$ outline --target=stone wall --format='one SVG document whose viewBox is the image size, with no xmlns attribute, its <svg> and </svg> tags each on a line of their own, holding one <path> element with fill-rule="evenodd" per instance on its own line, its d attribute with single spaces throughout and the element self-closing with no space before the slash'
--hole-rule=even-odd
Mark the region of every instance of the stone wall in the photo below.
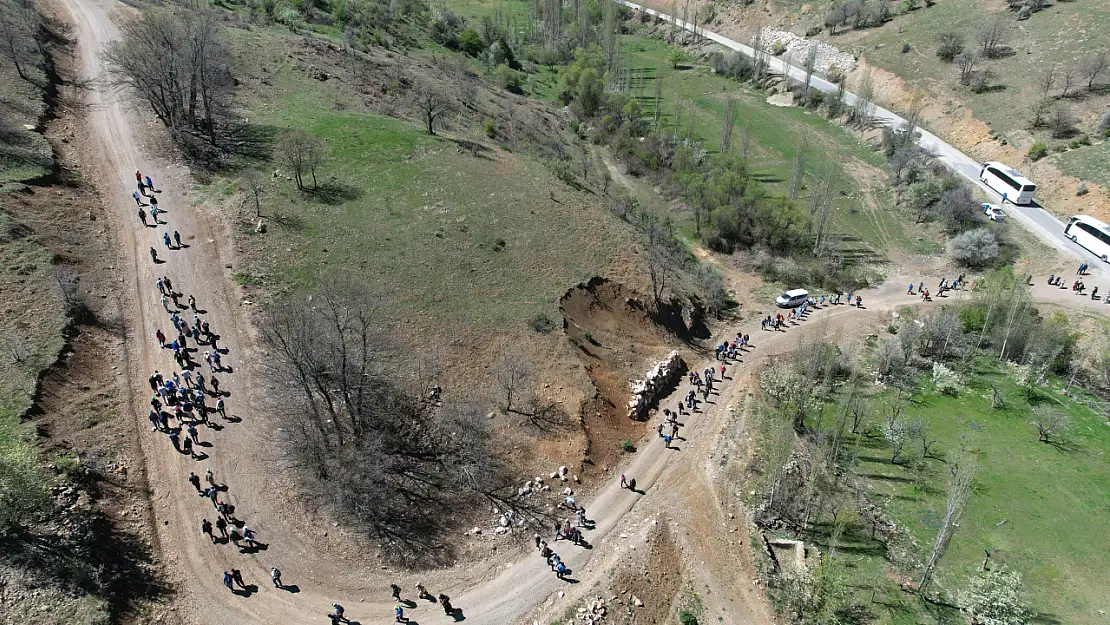
<svg viewBox="0 0 1110 625">
<path fill-rule="evenodd" d="M 631 396 L 628 408 L 628 417 L 635 420 L 645 420 L 649 409 L 658 402 L 661 397 L 669 393 L 675 388 L 687 366 L 677 351 L 672 351 L 665 359 L 657 363 L 647 374 L 643 380 L 631 380 Z"/>
</svg>

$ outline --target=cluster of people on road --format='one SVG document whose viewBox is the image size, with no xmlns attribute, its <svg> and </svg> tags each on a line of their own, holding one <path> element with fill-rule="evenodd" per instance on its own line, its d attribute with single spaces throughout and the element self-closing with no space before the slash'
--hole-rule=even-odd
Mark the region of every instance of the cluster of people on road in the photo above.
<svg viewBox="0 0 1110 625">
<path fill-rule="evenodd" d="M 1083 277 L 1087 276 L 1089 267 L 1086 263 L 1081 263 L 1076 273 L 1077 278 L 1071 282 L 1071 289 L 1074 294 L 1080 295 L 1084 295 L 1087 288 Z M 1048 284 L 1062 289 L 1068 286 L 1062 275 L 1050 274 L 1048 280 Z M 1103 303 L 1110 304 L 1110 297 L 1103 297 L 1099 295 L 1099 286 L 1094 286 L 1091 290 L 1090 295 L 1090 299 L 1094 301 L 1103 301 Z"/>
</svg>

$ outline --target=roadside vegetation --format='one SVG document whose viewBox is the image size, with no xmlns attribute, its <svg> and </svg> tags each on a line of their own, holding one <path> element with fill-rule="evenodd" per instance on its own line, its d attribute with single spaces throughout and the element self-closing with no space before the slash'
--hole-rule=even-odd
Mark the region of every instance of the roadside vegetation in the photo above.
<svg viewBox="0 0 1110 625">
<path fill-rule="evenodd" d="M 771 536 L 800 538 L 808 543 L 807 571 L 767 566 L 782 608 L 798 622 L 955 623 L 980 613 L 987 604 L 1009 613 L 999 622 L 1018 623 L 1044 619 L 1093 624 L 1106 607 L 1095 563 L 1108 522 L 1099 494 L 1107 488 L 1105 462 L 1097 451 L 1107 445 L 1107 353 L 1090 348 L 1063 312 L 1044 317 L 1029 304 L 1028 286 L 1005 270 L 979 280 L 975 291 L 925 310 L 906 310 L 882 332 L 852 346 L 837 346 L 837 337 L 819 337 L 801 342 L 792 362 L 777 363 L 761 375 L 765 403 L 757 474 L 764 485 L 754 502 L 757 524 Z"/>
<path fill-rule="evenodd" d="M 4 95 L 0 100 L 0 186 L 46 175 L 53 170 L 51 148 L 39 130 L 40 121 L 48 106 L 47 97 L 54 94 L 50 77 L 54 70 L 50 50 L 60 42 L 58 25 L 46 23 L 30 0 L 1 0 L 0 5 L 0 36 L 3 40 L 0 50 L 0 88 Z"/>
</svg>

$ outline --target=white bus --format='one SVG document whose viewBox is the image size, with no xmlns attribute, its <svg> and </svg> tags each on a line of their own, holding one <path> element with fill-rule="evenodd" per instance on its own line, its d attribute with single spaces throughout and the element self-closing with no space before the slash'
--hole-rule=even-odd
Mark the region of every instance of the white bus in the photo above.
<svg viewBox="0 0 1110 625">
<path fill-rule="evenodd" d="M 1007 201 L 1019 205 L 1031 205 L 1036 187 L 1034 183 L 1023 176 L 1017 171 L 999 162 L 988 162 L 981 165 L 980 180 L 1002 196 L 1003 203 Z"/>
<path fill-rule="evenodd" d="M 1104 262 L 1110 262 L 1110 226 L 1099 220 L 1088 216 L 1080 215 L 1071 218 L 1064 231 L 1066 237 L 1100 257 Z"/>
</svg>

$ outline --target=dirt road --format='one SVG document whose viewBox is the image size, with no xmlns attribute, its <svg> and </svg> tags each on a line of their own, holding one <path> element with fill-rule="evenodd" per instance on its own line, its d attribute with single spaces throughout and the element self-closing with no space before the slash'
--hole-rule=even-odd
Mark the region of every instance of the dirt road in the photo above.
<svg viewBox="0 0 1110 625">
<path fill-rule="evenodd" d="M 88 96 L 89 164 L 85 176 L 96 181 L 118 234 L 125 302 L 130 302 L 128 328 L 129 408 L 144 426 L 149 394 L 145 380 L 152 370 L 174 371 L 171 353 L 158 347 L 152 336 L 158 327 L 168 332 L 169 321 L 159 302 L 156 279 L 168 275 L 177 290 L 194 296 L 229 353 L 225 360 L 235 373 L 221 376 L 230 412 L 243 420 L 216 431 L 202 430 L 206 458 L 197 461 L 174 451 L 164 435 L 146 430 L 141 442 L 149 473 L 160 548 L 177 597 L 174 604 L 185 622 L 230 624 L 324 622 L 324 614 L 335 600 L 347 606 L 350 618 L 367 624 L 393 620 L 387 585 L 396 580 L 409 590 L 415 580 L 392 573 L 376 562 L 357 559 L 368 551 L 301 505 L 269 450 L 280 434 L 266 418 L 263 378 L 255 368 L 261 357 L 243 305 L 227 269 L 235 264 L 226 246 L 231 237 L 207 206 L 189 201 L 187 171 L 157 156 L 156 131 L 131 104 L 130 95 L 105 86 L 101 62 L 105 45 L 119 34 L 115 19 L 133 18 L 132 10 L 111 0 L 61 0 L 77 32 L 85 77 L 92 80 Z M 586 505 L 597 526 L 586 536 L 597 548 L 592 551 L 556 544 L 580 584 L 558 581 L 533 551 L 510 552 L 509 561 L 476 563 L 423 576 L 422 581 L 436 593 L 447 592 L 469 621 L 477 623 L 518 623 L 535 614 L 556 615 L 604 579 L 613 554 L 608 538 L 639 514 L 666 505 L 669 489 L 680 495 L 698 490 L 708 475 L 703 465 L 727 416 L 727 410 L 745 390 L 725 387 L 717 404 L 692 420 L 683 433 L 689 442 L 679 451 L 664 450 L 656 437 L 649 437 L 623 471 L 636 477 L 646 496 L 619 489 L 614 480 Z M 256 554 L 241 554 L 229 545 L 213 545 L 199 530 L 201 518 L 215 519 L 213 508 L 196 494 L 186 479 L 189 470 L 201 475 L 209 468 L 228 488 L 227 499 L 268 548 Z M 150 229 L 139 222 L 132 196 L 136 168 L 154 179 L 168 225 Z M 757 333 L 757 322 L 743 329 L 755 336 L 758 356 L 792 349 L 797 333 Z M 770 622 L 770 612 L 759 596 L 746 596 L 733 607 L 751 623 Z M 221 584 L 223 570 L 241 568 L 248 583 L 258 586 L 249 596 L 233 596 Z M 868 313 L 841 306 L 816 312 L 807 325 L 821 319 L 846 323 Z M 269 585 L 268 567 L 277 566 L 296 591 L 275 589 Z M 162 232 L 180 231 L 188 248 L 168 251 L 161 242 Z M 446 619 L 435 606 L 426 603 L 409 612 L 415 620 Z M 881 294 L 872 307 L 909 301 L 895 292 Z M 153 264 L 148 253 L 152 246 L 166 263 Z"/>
</svg>

